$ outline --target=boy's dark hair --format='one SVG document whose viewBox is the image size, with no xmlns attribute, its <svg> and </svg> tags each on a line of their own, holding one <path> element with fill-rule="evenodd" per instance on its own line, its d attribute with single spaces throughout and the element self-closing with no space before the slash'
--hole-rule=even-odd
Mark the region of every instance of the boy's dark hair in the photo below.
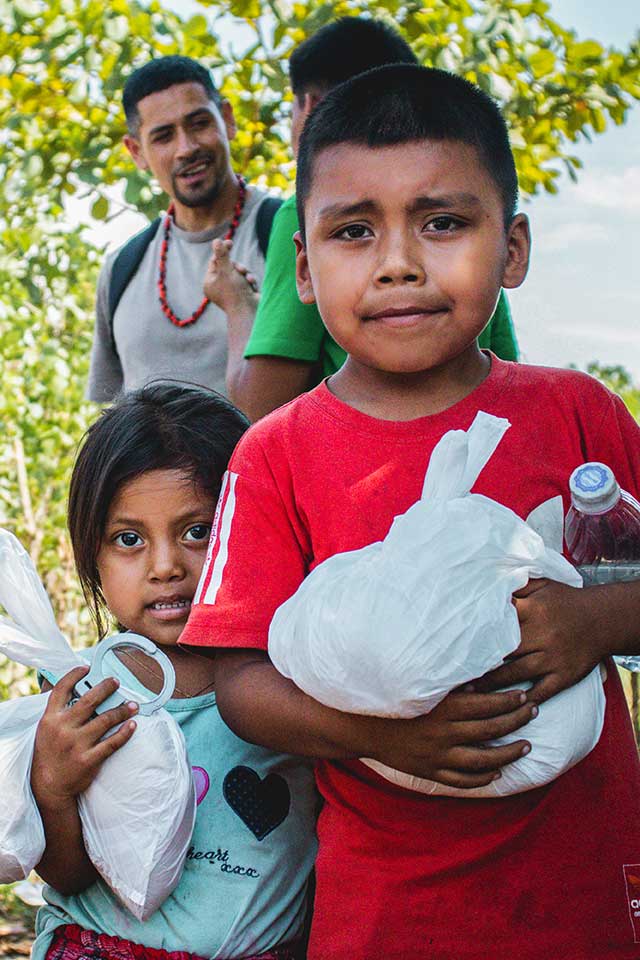
<svg viewBox="0 0 640 960">
<path fill-rule="evenodd" d="M 300 141 L 297 165 L 297 204 L 301 234 L 304 239 L 304 207 L 311 188 L 315 158 L 323 149 L 345 143 L 361 144 L 373 148 L 421 140 L 458 141 L 475 147 L 479 159 L 498 187 L 503 201 L 505 229 L 516 213 L 518 194 L 517 176 L 506 124 L 495 101 L 476 86 L 459 77 L 444 71 L 418 66 L 399 64 L 381 67 L 352 78 L 327 94 L 307 119 Z"/>
<path fill-rule="evenodd" d="M 153 469 L 180 469 L 197 484 L 216 496 L 233 449 L 249 424 L 243 414 L 220 394 L 189 384 L 156 382 L 124 395 L 102 413 L 85 434 L 72 472 L 68 505 L 68 524 L 76 567 L 84 595 L 97 625 L 100 639 L 105 635 L 105 625 L 101 613 L 105 607 L 97 565 L 97 561 L 110 504 L 122 484 Z"/>
<path fill-rule="evenodd" d="M 324 26 L 300 44 L 292 53 L 289 62 L 289 72 L 291 85 L 294 95 L 301 97 L 311 85 L 326 91 L 354 76 L 379 66 L 399 62 L 417 64 L 417 58 L 405 40 L 391 27 L 382 21 L 363 17 L 342 17 Z"/>
<path fill-rule="evenodd" d="M 179 55 L 172 55 L 153 59 L 134 71 L 126 81 L 123 91 L 122 100 L 129 133 L 133 136 L 138 136 L 140 118 L 137 106 L 140 100 L 153 93 L 166 89 L 174 84 L 195 82 L 200 84 L 213 102 L 220 108 L 222 99 L 213 82 L 209 70 L 191 58 Z"/>
</svg>

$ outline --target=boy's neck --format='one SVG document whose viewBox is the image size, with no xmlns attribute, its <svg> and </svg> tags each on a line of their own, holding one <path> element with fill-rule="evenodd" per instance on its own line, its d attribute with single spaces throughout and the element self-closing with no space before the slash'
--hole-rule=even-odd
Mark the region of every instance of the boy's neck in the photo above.
<svg viewBox="0 0 640 960">
<path fill-rule="evenodd" d="M 407 421 L 443 412 L 468 396 L 489 374 L 492 360 L 482 352 L 475 343 L 458 356 L 444 365 L 415 373 L 405 374 L 392 373 L 365 366 L 349 356 L 344 366 L 330 378 L 328 385 L 331 392 L 346 404 L 365 414 L 382 420 Z"/>
</svg>

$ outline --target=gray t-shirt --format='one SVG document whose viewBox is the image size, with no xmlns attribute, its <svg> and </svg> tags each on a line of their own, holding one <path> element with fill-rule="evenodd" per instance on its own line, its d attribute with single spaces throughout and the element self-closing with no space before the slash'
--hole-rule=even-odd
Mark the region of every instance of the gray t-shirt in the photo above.
<svg viewBox="0 0 640 960">
<path fill-rule="evenodd" d="M 92 346 L 87 398 L 99 402 L 110 402 L 119 392 L 135 389 L 155 379 L 181 380 L 202 385 L 226 394 L 225 377 L 227 358 L 227 320 L 223 311 L 210 302 L 196 323 L 179 328 L 166 318 L 159 303 L 157 286 L 160 252 L 164 234 L 161 224 L 116 309 L 113 325 L 116 351 L 113 347 L 109 319 L 109 285 L 113 262 L 119 251 L 111 253 L 102 268 L 98 282 L 94 338 Z M 181 319 L 190 315 L 198 308 L 203 296 L 203 282 L 211 251 L 211 241 L 226 234 L 229 222 L 214 228 L 192 234 L 172 224 L 166 270 L 167 299 L 174 313 Z M 252 187 L 248 191 L 243 213 L 233 241 L 232 259 L 248 267 L 261 285 L 264 270 L 264 258 L 259 248 L 256 232 L 256 213 L 266 193 Z"/>
</svg>

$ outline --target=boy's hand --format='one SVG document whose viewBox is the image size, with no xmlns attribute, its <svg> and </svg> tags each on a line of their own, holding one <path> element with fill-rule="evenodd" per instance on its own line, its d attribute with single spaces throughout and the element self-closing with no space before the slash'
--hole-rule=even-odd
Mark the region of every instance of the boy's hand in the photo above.
<svg viewBox="0 0 640 960">
<path fill-rule="evenodd" d="M 526 694 L 520 690 L 489 694 L 461 690 L 450 693 L 430 714 L 410 720 L 380 720 L 379 746 L 372 758 L 394 768 L 453 787 L 470 788 L 483 786 L 500 777 L 500 769 L 529 752 L 530 746 L 526 740 L 520 740 L 508 745 L 495 747 L 485 746 L 486 742 L 512 733 L 529 722 L 537 713 L 537 706 L 526 702 Z"/>
<path fill-rule="evenodd" d="M 103 762 L 130 739 L 137 725 L 131 718 L 138 708 L 136 703 L 127 703 L 94 717 L 95 708 L 107 699 L 118 688 L 118 682 L 112 678 L 104 680 L 70 706 L 69 702 L 73 696 L 75 684 L 88 673 L 88 668 L 80 667 L 69 672 L 53 688 L 45 711 L 38 726 L 35 740 L 31 776 L 31 785 L 36 802 L 40 808 L 63 806 L 87 789 L 97 774 Z M 115 725 L 122 725 L 110 736 L 101 740 Z"/>
<path fill-rule="evenodd" d="M 215 681 L 219 710 L 225 722 L 241 738 L 276 750 L 316 759 L 344 760 L 365 757 L 422 778 L 432 779 L 448 785 L 466 788 L 486 785 L 496 778 L 501 768 L 528 752 L 530 746 L 524 739 L 501 747 L 486 747 L 486 742 L 512 733 L 528 723 L 538 711 L 521 690 L 486 694 L 465 690 L 453 691 L 429 714 L 411 719 L 392 719 L 347 713 L 325 706 L 306 694 L 276 670 L 264 650 L 215 650 Z"/>
<path fill-rule="evenodd" d="M 605 603 L 609 588 L 594 587 L 579 589 L 544 579 L 534 579 L 513 595 L 520 624 L 522 639 L 519 647 L 504 665 L 486 674 L 474 687 L 481 690 L 501 688 L 523 681 L 531 681 L 533 685 L 527 694 L 529 700 L 540 703 L 581 680 L 611 651 L 608 645 L 610 632 L 613 626 L 611 604 Z"/>
</svg>

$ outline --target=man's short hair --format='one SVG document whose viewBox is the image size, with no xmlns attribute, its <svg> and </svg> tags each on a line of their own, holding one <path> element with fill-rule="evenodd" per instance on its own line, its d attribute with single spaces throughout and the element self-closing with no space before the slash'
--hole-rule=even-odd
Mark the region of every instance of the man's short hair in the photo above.
<svg viewBox="0 0 640 960">
<path fill-rule="evenodd" d="M 445 71 L 417 66 L 400 64 L 377 68 L 343 83 L 324 98 L 306 121 L 299 145 L 296 183 L 298 213 L 301 232 L 304 238 L 304 205 L 311 190 L 315 157 L 324 149 L 344 143 L 360 144 L 373 148 L 423 140 L 463 142 L 475 148 L 480 162 L 493 179 L 502 197 L 505 227 L 509 225 L 516 211 L 518 196 L 517 175 L 506 124 L 497 103 L 474 84 Z"/>
<path fill-rule="evenodd" d="M 127 80 L 123 90 L 123 105 L 129 133 L 134 136 L 138 134 L 140 118 L 137 106 L 142 99 L 151 94 L 166 89 L 175 84 L 195 82 L 200 84 L 213 102 L 220 108 L 222 99 L 214 84 L 209 70 L 196 61 L 186 56 L 172 55 L 153 59 L 134 71 Z"/>
<path fill-rule="evenodd" d="M 292 53 L 289 62 L 290 83 L 294 94 L 299 97 L 311 86 L 329 90 L 353 76 L 379 66 L 399 62 L 417 64 L 417 58 L 405 40 L 391 27 L 382 21 L 363 17 L 342 17 L 324 26 L 300 44 Z"/>
</svg>

